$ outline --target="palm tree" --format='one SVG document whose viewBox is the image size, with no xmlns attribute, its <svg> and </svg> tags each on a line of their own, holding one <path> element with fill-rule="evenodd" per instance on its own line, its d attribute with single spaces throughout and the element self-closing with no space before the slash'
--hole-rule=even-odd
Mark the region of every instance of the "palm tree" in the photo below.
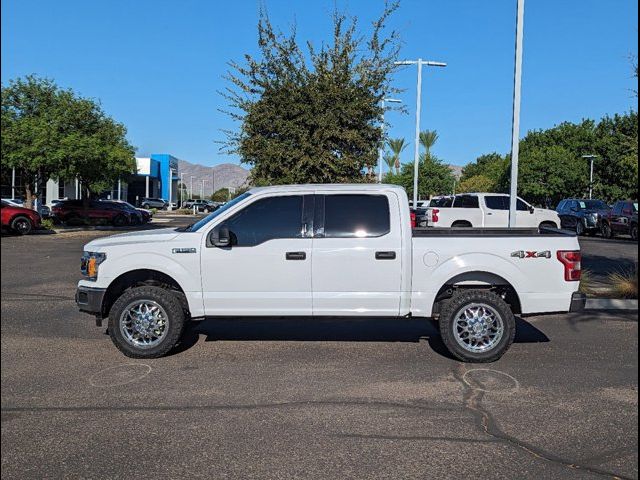
<svg viewBox="0 0 640 480">
<path fill-rule="evenodd" d="M 392 157 L 393 159 L 393 164 L 396 168 L 396 172 L 399 173 L 400 171 L 400 155 L 403 150 L 407 147 L 407 145 L 404 138 L 399 138 L 395 139 L 388 139 L 387 144 L 393 153 Z"/>
<path fill-rule="evenodd" d="M 390 173 L 393 173 L 393 170 L 395 166 L 396 160 L 395 156 L 391 154 L 387 153 L 385 153 L 383 157 L 383 159 L 387 166 Z"/>
<path fill-rule="evenodd" d="M 438 133 L 434 129 L 433 131 L 429 130 L 425 130 L 419 133 L 419 139 L 420 143 L 425 150 L 428 157 L 430 154 L 430 150 L 436 142 L 438 138 Z"/>
</svg>

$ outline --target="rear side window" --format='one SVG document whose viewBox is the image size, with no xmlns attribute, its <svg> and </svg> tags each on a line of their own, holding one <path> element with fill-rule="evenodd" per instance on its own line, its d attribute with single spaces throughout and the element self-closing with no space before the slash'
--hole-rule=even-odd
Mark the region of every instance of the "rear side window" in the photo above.
<svg viewBox="0 0 640 480">
<path fill-rule="evenodd" d="M 390 232 L 390 215 L 388 199 L 383 195 L 357 195 L 341 194 L 339 195 L 326 195 L 324 203 L 324 237 L 329 238 L 350 238 L 377 237 L 382 236 Z"/>
<path fill-rule="evenodd" d="M 442 198 L 436 199 L 430 202 L 430 206 L 432 207 L 436 207 L 447 208 L 452 207 L 453 201 L 453 197 L 446 197 Z"/>
<path fill-rule="evenodd" d="M 291 238 L 302 238 L 302 214 L 303 196 L 286 196 L 270 197 L 259 200 L 249 205 L 225 222 L 232 235 L 232 244 L 238 246 L 255 246 L 272 239 Z"/>
<path fill-rule="evenodd" d="M 484 198 L 487 208 L 493 210 L 508 210 L 509 206 L 508 197 L 502 196 L 485 196 Z"/>
<path fill-rule="evenodd" d="M 479 208 L 479 202 L 477 196 L 469 195 L 462 195 L 455 197 L 453 204 L 453 208 Z"/>
</svg>

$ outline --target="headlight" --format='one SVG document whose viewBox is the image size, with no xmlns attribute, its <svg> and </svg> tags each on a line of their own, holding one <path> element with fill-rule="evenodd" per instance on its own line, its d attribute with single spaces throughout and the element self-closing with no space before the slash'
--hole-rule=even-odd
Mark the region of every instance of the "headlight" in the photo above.
<svg viewBox="0 0 640 480">
<path fill-rule="evenodd" d="M 89 280 L 96 280 L 97 278 L 99 265 L 106 259 L 106 254 L 97 252 L 84 252 L 81 261 L 81 273 L 85 276 L 87 276 Z"/>
</svg>

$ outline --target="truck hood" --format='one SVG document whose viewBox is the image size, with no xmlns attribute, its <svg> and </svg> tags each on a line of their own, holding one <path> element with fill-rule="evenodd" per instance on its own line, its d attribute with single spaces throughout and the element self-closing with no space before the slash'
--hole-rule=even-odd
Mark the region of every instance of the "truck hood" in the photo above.
<svg viewBox="0 0 640 480">
<path fill-rule="evenodd" d="M 155 243 L 160 242 L 166 242 L 172 240 L 183 233 L 177 231 L 173 228 L 164 228 L 157 230 L 147 230 L 114 235 L 93 240 L 84 246 L 85 251 L 98 251 L 106 247 L 117 246 L 128 244 Z"/>
</svg>

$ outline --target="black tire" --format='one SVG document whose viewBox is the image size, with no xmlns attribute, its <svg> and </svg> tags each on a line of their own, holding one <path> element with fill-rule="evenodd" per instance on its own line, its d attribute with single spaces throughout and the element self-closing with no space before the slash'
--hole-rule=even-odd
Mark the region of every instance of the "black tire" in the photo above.
<svg viewBox="0 0 640 480">
<path fill-rule="evenodd" d="M 158 358 L 167 354 L 179 341 L 183 333 L 185 322 L 185 316 L 183 308 L 177 297 L 168 290 L 159 287 L 149 286 L 141 286 L 126 290 L 115 302 L 111 308 L 109 315 L 108 329 L 110 337 L 115 346 L 126 356 L 132 358 Z M 143 348 L 137 347 L 128 341 L 123 335 L 120 328 L 120 319 L 128 305 L 138 300 L 150 300 L 160 305 L 167 315 L 167 334 L 159 344 L 149 348 Z"/>
<path fill-rule="evenodd" d="M 498 360 L 509 348 L 513 342 L 515 335 L 515 318 L 508 304 L 499 295 L 487 290 L 460 290 L 443 304 L 440 312 L 439 327 L 443 342 L 452 355 L 463 362 L 480 363 L 486 363 Z M 456 324 L 456 316 L 464 307 L 479 304 L 488 306 L 502 318 L 503 328 L 502 336 L 492 348 L 482 352 L 473 352 L 464 348 L 458 343 L 454 329 L 458 328 Z"/>
<path fill-rule="evenodd" d="M 610 239 L 614 237 L 614 234 L 612 229 L 610 225 L 606 222 L 604 222 L 601 228 L 602 236 L 607 239 Z"/>
<path fill-rule="evenodd" d="M 456 221 L 452 224 L 452 228 L 472 228 L 472 224 L 470 222 L 466 221 Z"/>
<path fill-rule="evenodd" d="M 113 226 L 119 227 L 127 225 L 129 223 L 127 219 L 124 215 L 118 215 L 112 220 Z"/>
<path fill-rule="evenodd" d="M 636 224 L 632 224 L 630 228 L 630 234 L 633 241 L 638 241 L 638 225 Z"/>
<path fill-rule="evenodd" d="M 141 206 L 141 208 L 148 209 L 150 208 L 149 204 L 147 203 L 143 203 Z"/>
<path fill-rule="evenodd" d="M 576 228 L 575 228 L 577 237 L 578 236 L 583 236 L 585 233 L 585 228 L 583 224 L 579 219 L 576 223 Z"/>
<path fill-rule="evenodd" d="M 11 222 L 11 230 L 19 235 L 26 235 L 30 233 L 33 228 L 33 224 L 29 218 L 22 215 L 17 215 Z"/>
<path fill-rule="evenodd" d="M 545 221 L 547 222 L 543 222 L 539 225 L 539 229 L 542 228 L 558 228 L 557 224 L 553 223 L 555 222 Z"/>
</svg>

